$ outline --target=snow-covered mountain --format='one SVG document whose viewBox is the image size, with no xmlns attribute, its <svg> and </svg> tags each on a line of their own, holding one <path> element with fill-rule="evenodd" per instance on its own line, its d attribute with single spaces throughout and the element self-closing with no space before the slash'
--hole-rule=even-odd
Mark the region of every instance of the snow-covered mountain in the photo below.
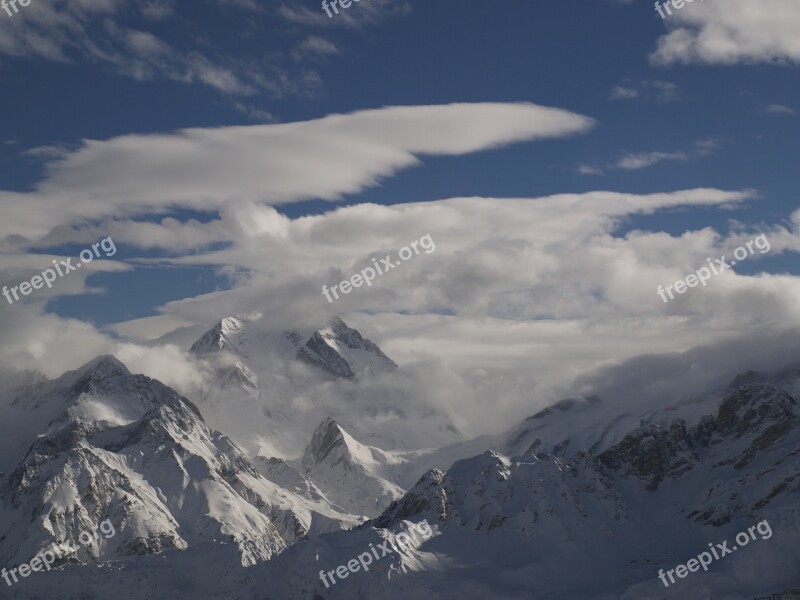
<svg viewBox="0 0 800 600">
<path fill-rule="evenodd" d="M 300 463 L 304 473 L 320 487 L 328 498 L 348 512 L 371 517 L 377 516 L 388 504 L 402 496 L 405 490 L 392 481 L 398 479 L 399 467 L 405 462 L 402 458 L 374 447 L 364 445 L 358 442 L 338 425 L 334 419 L 326 418 L 316 429 Z"/>
<path fill-rule="evenodd" d="M 26 452 L 17 456 L 18 464 L 3 480 L 3 509 L 0 518 L 4 534 L 0 541 L 0 563 L 25 562 L 54 541 L 77 541 L 79 533 L 108 518 L 118 533 L 112 538 L 81 550 L 75 557 L 82 561 L 153 553 L 172 548 L 179 550 L 206 543 L 232 543 L 237 547 L 243 565 L 267 559 L 304 537 L 351 526 L 359 519 L 333 507 L 326 500 L 299 496 L 262 477 L 233 441 L 206 426 L 196 406 L 165 385 L 141 375 L 133 375 L 113 356 L 102 356 L 52 381 L 43 381 L 18 391 L 4 426 L 29 432 L 39 430 Z"/>
<path fill-rule="evenodd" d="M 282 358 L 297 360 L 313 367 L 329 377 L 350 379 L 368 373 L 378 373 L 396 369 L 397 365 L 372 341 L 363 337 L 358 331 L 349 327 L 338 317 L 334 317 L 327 326 L 314 331 L 306 338 L 296 330 L 285 331 L 278 334 L 267 335 L 253 325 L 261 320 L 261 314 L 224 317 L 193 344 L 190 351 L 198 356 L 213 353 L 227 353 L 246 361 L 251 358 L 255 369 L 259 368 L 265 354 L 273 354 Z"/>
<path fill-rule="evenodd" d="M 297 359 L 314 366 L 333 376 L 351 379 L 366 372 L 377 373 L 396 369 L 397 365 L 383 353 L 377 345 L 365 338 L 356 330 L 349 327 L 338 317 L 334 317 L 328 326 L 313 333 L 311 337 L 297 352 Z"/>
<path fill-rule="evenodd" d="M 244 569 L 228 544 L 194 545 L 185 550 L 165 550 L 159 557 L 141 556 L 132 561 L 108 563 L 103 569 L 70 569 L 38 575 L 10 592 L 12 598 L 78 599 L 89 589 L 122 600 L 145 597 L 250 599 L 255 598 L 397 600 L 411 598 L 622 600 L 706 599 L 739 600 L 767 596 L 800 587 L 800 457 L 800 405 L 795 395 L 798 379 L 789 369 L 775 374 L 743 374 L 725 389 L 676 402 L 670 406 L 620 406 L 595 398 L 572 399 L 540 412 L 504 434 L 449 448 L 451 455 L 488 440 L 491 446 L 439 469 L 429 470 L 373 520 L 355 528 L 296 541 L 269 560 Z M 444 460 L 445 452 L 391 453 L 358 442 L 336 420 L 326 419 L 317 428 L 301 460 L 293 464 L 277 459 L 259 459 L 256 466 L 275 485 L 304 500 L 346 502 L 348 489 L 355 502 L 377 498 L 384 481 L 397 486 L 425 461 Z M 666 588 L 658 577 L 659 569 L 670 570 L 725 540 L 733 547 L 737 534 L 766 521 L 770 529 L 736 551 Z M 335 570 L 379 545 L 390 551 L 369 567 L 326 586 L 318 573 Z M 424 519 L 435 528 L 433 537 L 403 548 L 396 533 Z M 192 568 L 198 577 L 177 581 L 169 574 Z"/>
<path fill-rule="evenodd" d="M 731 389 L 736 389 L 744 383 L 757 382 L 771 385 L 795 397 L 800 397 L 800 367 L 790 366 L 771 373 L 749 371 L 734 378 L 726 388 L 699 394 L 665 405 L 640 397 L 627 403 L 595 396 L 568 398 L 539 411 L 503 433 L 482 436 L 418 454 L 409 461 L 416 466 L 404 470 L 400 481 L 403 486 L 411 487 L 413 480 L 429 466 L 444 470 L 455 461 L 476 455 L 487 449 L 509 456 L 517 456 L 530 452 L 551 454 L 558 457 L 573 458 L 582 452 L 600 453 L 618 443 L 634 429 L 648 425 L 668 429 L 675 419 L 683 419 L 689 428 L 699 423 L 703 417 L 715 411 Z"/>
<path fill-rule="evenodd" d="M 196 354 L 201 354 L 226 351 L 246 359 L 249 355 L 246 326 L 250 322 L 258 320 L 259 315 L 248 316 L 228 317 L 222 319 L 196 341 L 189 350 Z"/>
<path fill-rule="evenodd" d="M 447 471 L 433 470 L 375 520 L 359 530 L 326 536 L 309 544 L 300 544 L 254 570 L 253 581 L 263 581 L 284 572 L 277 596 L 289 599 L 312 598 L 311 590 L 325 598 L 389 599 L 422 598 L 512 599 L 531 598 L 650 600 L 669 598 L 743 599 L 785 590 L 800 585 L 800 502 L 800 405 L 789 393 L 769 384 L 751 384 L 727 390 L 715 410 L 690 428 L 679 418 L 666 427 L 644 424 L 598 454 L 580 451 L 571 459 L 530 451 L 514 458 L 492 451 L 456 462 Z M 393 532 L 424 519 L 437 526 L 437 536 L 422 545 L 375 564 L 369 572 L 356 573 L 327 590 L 320 580 L 311 582 L 319 569 L 329 570 L 383 537 L 396 549 Z M 666 589 L 658 577 L 659 569 L 671 570 L 707 549 L 709 544 L 734 541 L 736 534 L 766 520 L 773 535 L 759 534 L 750 545 Z"/>
</svg>

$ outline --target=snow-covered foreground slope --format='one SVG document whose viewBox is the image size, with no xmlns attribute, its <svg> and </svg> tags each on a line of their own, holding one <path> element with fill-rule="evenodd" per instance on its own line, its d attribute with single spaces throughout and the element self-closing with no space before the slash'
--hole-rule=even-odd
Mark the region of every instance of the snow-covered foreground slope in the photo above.
<svg viewBox="0 0 800 600">
<path fill-rule="evenodd" d="M 211 543 L 228 543 L 236 547 L 243 565 L 268 559 L 306 536 L 350 527 L 359 519 L 331 506 L 326 500 L 304 497 L 282 488 L 263 477 L 231 440 L 207 426 L 196 407 L 167 386 L 141 375 L 132 375 L 117 359 L 105 355 L 53 381 L 42 381 L 17 391 L 15 409 L 3 423 L 11 430 L 39 431 L 26 450 L 16 455 L 16 467 L 3 478 L 0 549 L 0 563 L 11 565 L 27 561 L 54 542 L 77 541 L 80 533 L 107 519 L 113 524 L 117 535 L 80 550 L 74 558 L 83 561 L 141 555 Z"/>
<path fill-rule="evenodd" d="M 458 462 L 445 471 L 433 470 L 375 520 L 355 530 L 329 534 L 295 544 L 280 555 L 248 569 L 241 568 L 227 547 L 191 549 L 185 553 L 168 552 L 161 563 L 154 556 L 106 565 L 105 569 L 73 570 L 36 576 L 10 592 L 12 598 L 76 599 L 110 597 L 125 600 L 147 597 L 253 599 L 427 599 L 636 600 L 687 599 L 743 600 L 776 593 L 800 585 L 800 406 L 792 394 L 763 380 L 724 391 L 711 412 L 692 423 L 677 418 L 667 425 L 643 424 L 607 447 L 566 457 L 530 450 L 514 457 L 490 450 Z M 749 543 L 666 588 L 658 577 L 659 570 L 675 569 L 717 544 L 736 545 L 736 535 L 766 521 L 771 535 L 760 528 Z M 379 545 L 387 549 L 386 556 L 326 587 L 318 572 L 334 571 Z M 394 534 L 423 519 L 435 526 L 435 536 L 402 550 Z M 197 579 L 185 575 L 190 567 Z"/>
</svg>

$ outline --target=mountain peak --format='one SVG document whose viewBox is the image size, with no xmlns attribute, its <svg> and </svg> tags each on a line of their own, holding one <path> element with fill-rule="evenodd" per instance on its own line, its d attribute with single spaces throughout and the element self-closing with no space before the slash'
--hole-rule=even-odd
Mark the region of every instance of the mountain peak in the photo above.
<svg viewBox="0 0 800 600">
<path fill-rule="evenodd" d="M 190 352 L 197 355 L 231 354 L 241 359 L 259 358 L 263 353 L 274 353 L 283 358 L 300 361 L 317 368 L 336 378 L 353 379 L 367 371 L 375 373 L 396 369 L 397 365 L 383 353 L 377 345 L 349 326 L 338 315 L 331 318 L 326 326 L 315 331 L 307 338 L 296 329 L 285 331 L 278 337 L 248 325 L 262 318 L 260 312 L 226 317 L 220 320 L 191 346 Z"/>
<path fill-rule="evenodd" d="M 375 373 L 397 369 L 397 365 L 372 341 L 363 337 L 360 332 L 350 327 L 340 317 L 336 316 L 330 320 L 328 326 L 315 332 L 304 346 L 297 351 L 297 359 L 317 367 L 338 378 L 354 379 L 358 375 L 367 371 Z"/>
<path fill-rule="evenodd" d="M 224 317 L 194 343 L 190 349 L 191 353 L 198 354 L 213 352 L 229 351 L 237 355 L 246 356 L 247 352 L 245 345 L 246 340 L 244 335 L 246 324 L 259 320 L 261 317 L 261 313 L 250 313 L 240 315 Z"/>
<path fill-rule="evenodd" d="M 122 375 L 126 376 L 131 374 L 125 365 L 114 356 L 110 355 L 101 355 L 91 360 L 73 372 L 80 376 L 92 375 L 96 379 L 102 379 L 117 375 Z"/>
<path fill-rule="evenodd" d="M 335 331 L 347 331 L 351 328 L 338 316 L 334 316 L 329 320 L 328 326 Z"/>
<path fill-rule="evenodd" d="M 302 460 L 304 465 L 314 465 L 323 462 L 328 455 L 336 448 L 346 444 L 343 431 L 333 417 L 328 416 L 318 425 L 313 434 L 310 442 L 305 452 Z"/>
<path fill-rule="evenodd" d="M 351 513 L 370 517 L 377 516 L 389 503 L 403 495 L 404 490 L 395 482 L 396 478 L 392 474 L 392 468 L 403 462 L 401 458 L 375 447 L 363 445 L 344 430 L 332 417 L 328 416 L 317 427 L 301 460 L 304 473 L 320 488 L 327 498 Z"/>
</svg>

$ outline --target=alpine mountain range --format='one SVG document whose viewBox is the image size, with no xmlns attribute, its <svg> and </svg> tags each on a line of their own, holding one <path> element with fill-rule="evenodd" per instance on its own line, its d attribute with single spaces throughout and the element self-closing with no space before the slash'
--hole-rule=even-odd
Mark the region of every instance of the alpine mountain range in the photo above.
<svg viewBox="0 0 800 600">
<path fill-rule="evenodd" d="M 536 413 L 503 433 L 469 439 L 455 426 L 456 419 L 422 398 L 369 396 L 375 378 L 403 377 L 403 370 L 372 341 L 337 317 L 318 330 L 264 333 L 261 314 L 223 317 L 187 349 L 210 375 L 188 398 L 158 381 L 132 372 L 114 356 L 101 356 L 52 380 L 34 371 L 3 373 L 1 386 L 5 437 L 0 442 L 0 565 L 11 569 L 56 542 L 76 542 L 79 533 L 108 518 L 118 532 L 13 585 L 0 584 L 5 598 L 58 600 L 143 598 L 265 600 L 451 598 L 481 599 L 558 598 L 566 600 L 685 598 L 699 589 L 713 599 L 754 598 L 798 587 L 800 516 L 800 364 L 778 365 L 773 372 L 743 372 L 722 389 L 678 396 L 669 404 L 591 396 L 569 398 Z M 766 518 L 775 536 L 724 558 L 686 584 L 665 589 L 656 574 Z M 393 548 L 393 556 L 326 588 L 317 573 L 344 563 L 378 541 Z M 396 534 L 423 520 L 432 525 L 435 535 L 412 548 L 397 543 Z M 319 400 L 328 393 L 352 400 L 335 406 Z"/>
</svg>

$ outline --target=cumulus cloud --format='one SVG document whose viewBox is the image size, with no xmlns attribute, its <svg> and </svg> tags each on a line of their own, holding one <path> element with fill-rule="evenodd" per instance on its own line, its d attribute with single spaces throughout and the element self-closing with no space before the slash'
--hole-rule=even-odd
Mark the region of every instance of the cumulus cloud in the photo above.
<svg viewBox="0 0 800 600">
<path fill-rule="evenodd" d="M 796 64 L 800 62 L 800 44 L 796 34 L 800 26 L 800 4 L 794 0 L 726 0 L 722 2 L 706 0 L 687 4 L 681 10 L 674 10 L 668 21 L 672 30 L 658 40 L 657 49 L 649 56 L 652 63 L 661 65 L 701 63 L 710 64 L 771 63 L 791 63 Z"/>
</svg>

